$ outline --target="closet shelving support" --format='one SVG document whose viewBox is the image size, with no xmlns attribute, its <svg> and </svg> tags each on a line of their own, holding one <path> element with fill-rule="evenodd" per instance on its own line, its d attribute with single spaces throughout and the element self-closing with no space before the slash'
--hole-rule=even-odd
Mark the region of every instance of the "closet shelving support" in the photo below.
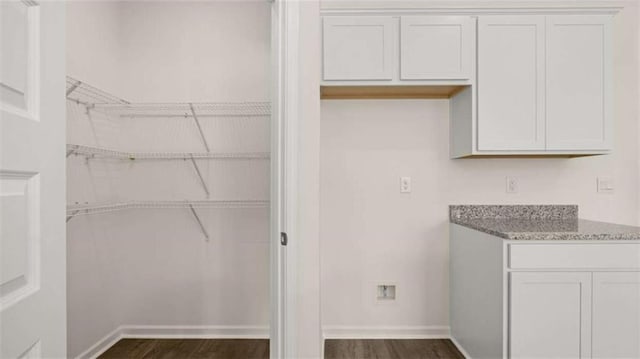
<svg viewBox="0 0 640 359">
<path fill-rule="evenodd" d="M 82 156 L 88 159 L 145 160 L 187 160 L 191 162 L 208 197 L 210 193 L 196 160 L 268 160 L 271 155 L 267 152 L 212 152 L 201 126 L 201 120 L 213 117 L 236 118 L 271 118 L 270 102 L 247 102 L 231 103 L 227 102 L 185 103 L 131 103 L 71 77 L 67 77 L 66 95 L 68 100 L 84 106 L 89 116 L 94 110 L 111 117 L 123 119 L 148 118 L 170 118 L 183 119 L 192 118 L 199 132 L 206 152 L 130 152 L 77 144 L 67 144 L 67 158 L 73 155 Z M 106 213 L 123 210 L 152 208 L 187 209 L 191 212 L 207 240 L 209 236 L 198 214 L 197 208 L 269 208 L 269 200 L 208 200 L 160 201 L 135 201 L 94 204 L 77 204 L 67 206 L 67 223 L 76 216 Z"/>
<path fill-rule="evenodd" d="M 123 210 L 140 209 L 188 209 L 197 222 L 206 239 L 209 240 L 209 235 L 204 226 L 196 209 L 238 209 L 269 208 L 269 200 L 185 200 L 183 201 L 133 201 L 110 203 L 86 204 L 77 204 L 67 206 L 67 223 L 75 217 L 85 215 L 104 214 Z"/>
<path fill-rule="evenodd" d="M 249 160 L 253 159 L 264 160 L 270 158 L 270 154 L 266 152 L 249 152 L 245 153 L 239 152 L 145 152 L 130 152 L 114 150 L 98 147 L 75 144 L 67 144 L 67 157 L 74 155 L 83 156 L 89 158 L 120 159 L 125 160 L 181 160 L 204 159 L 244 159 Z"/>
</svg>

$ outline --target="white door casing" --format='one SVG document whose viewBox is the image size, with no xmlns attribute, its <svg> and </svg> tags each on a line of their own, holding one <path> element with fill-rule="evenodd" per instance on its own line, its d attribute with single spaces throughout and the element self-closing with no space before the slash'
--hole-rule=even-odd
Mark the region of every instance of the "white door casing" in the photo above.
<svg viewBox="0 0 640 359">
<path fill-rule="evenodd" d="M 271 266 L 270 282 L 271 313 L 270 330 L 270 359 L 296 358 L 296 330 L 295 326 L 296 294 L 296 217 L 296 168 L 298 105 L 298 75 L 298 16 L 299 7 L 296 1 L 276 0 L 272 3 L 272 81 L 271 154 L 271 235 L 270 256 Z M 288 243 L 283 243 L 283 232 L 289 240 Z"/>
<path fill-rule="evenodd" d="M 60 2 L 43 2 L 9 0 L 0 2 L 0 358 L 62 358 L 66 356 L 66 313 L 65 176 L 65 79 L 64 4 Z"/>
</svg>

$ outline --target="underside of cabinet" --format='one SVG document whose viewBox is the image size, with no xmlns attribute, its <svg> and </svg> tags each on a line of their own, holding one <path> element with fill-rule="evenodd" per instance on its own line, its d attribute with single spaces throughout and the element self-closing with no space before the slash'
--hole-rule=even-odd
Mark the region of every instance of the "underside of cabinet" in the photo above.
<svg viewBox="0 0 640 359">
<path fill-rule="evenodd" d="M 464 89 L 466 85 L 431 85 L 409 86 L 404 85 L 400 86 L 332 86 L 321 86 L 320 91 L 321 99 L 448 99 Z"/>
</svg>

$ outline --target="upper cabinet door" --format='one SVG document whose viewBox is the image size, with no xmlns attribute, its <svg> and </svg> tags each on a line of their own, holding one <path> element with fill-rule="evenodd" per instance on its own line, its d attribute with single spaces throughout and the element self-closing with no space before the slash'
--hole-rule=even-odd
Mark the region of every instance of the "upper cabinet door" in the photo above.
<svg viewBox="0 0 640 359">
<path fill-rule="evenodd" d="M 611 51 L 610 47 L 611 17 L 603 15 L 580 16 L 567 15 L 563 16 L 548 16 L 547 24 L 547 150 L 606 150 L 611 148 L 612 128 L 611 110 L 612 102 Z"/>
<path fill-rule="evenodd" d="M 545 150 L 545 99 L 544 95 L 545 63 L 545 16 L 516 16 L 506 15 L 504 16 L 480 16 L 478 22 L 478 150 L 484 151 Z"/>
<path fill-rule="evenodd" d="M 603 272 L 593 274 L 593 333 L 592 354 L 594 359 L 633 358 L 640 358 L 640 272 Z"/>
<path fill-rule="evenodd" d="M 473 18 L 460 16 L 443 17 L 439 16 L 406 16 L 401 18 L 401 80 L 465 80 L 470 79 L 473 59 L 473 49 L 475 30 Z"/>
<path fill-rule="evenodd" d="M 397 20 L 392 17 L 377 16 L 369 17 L 359 17 L 336 16 L 336 17 L 323 17 L 323 80 L 392 80 L 393 72 L 397 65 L 396 53 L 397 43 Z"/>
</svg>

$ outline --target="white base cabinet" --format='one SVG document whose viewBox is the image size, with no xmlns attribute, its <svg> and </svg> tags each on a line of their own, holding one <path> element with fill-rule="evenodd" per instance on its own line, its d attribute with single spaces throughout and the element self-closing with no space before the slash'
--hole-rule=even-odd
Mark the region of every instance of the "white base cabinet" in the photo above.
<svg viewBox="0 0 640 359">
<path fill-rule="evenodd" d="M 591 295 L 591 273 L 574 272 L 570 273 L 554 272 L 511 272 L 509 280 L 510 293 L 509 306 L 509 328 L 510 358 L 543 358 L 547 359 L 558 358 L 590 358 L 590 347 L 589 343 Z"/>
<path fill-rule="evenodd" d="M 452 336 L 471 358 L 550 359 L 588 358 L 599 359 L 640 359 L 640 241 L 510 241 L 452 223 L 450 229 L 451 280 L 450 289 L 451 330 Z"/>
<path fill-rule="evenodd" d="M 592 333 L 592 355 L 593 359 L 618 358 L 640 358 L 640 272 L 597 272 L 593 274 Z"/>
</svg>

